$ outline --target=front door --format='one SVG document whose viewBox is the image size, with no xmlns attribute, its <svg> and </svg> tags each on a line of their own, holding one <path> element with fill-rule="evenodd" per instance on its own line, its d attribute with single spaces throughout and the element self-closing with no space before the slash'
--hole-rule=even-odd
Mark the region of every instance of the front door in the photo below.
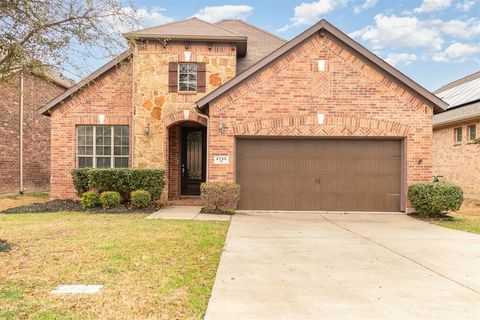
<svg viewBox="0 0 480 320">
<path fill-rule="evenodd" d="M 200 127 L 182 127 L 181 156 L 181 195 L 191 195 L 196 196 L 200 195 L 200 184 L 205 181 L 206 163 L 206 128 Z"/>
</svg>

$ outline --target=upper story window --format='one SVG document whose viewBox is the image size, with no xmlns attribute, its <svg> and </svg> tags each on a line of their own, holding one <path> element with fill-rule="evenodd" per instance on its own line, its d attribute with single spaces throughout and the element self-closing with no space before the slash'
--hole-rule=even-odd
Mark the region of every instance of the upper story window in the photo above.
<svg viewBox="0 0 480 320">
<path fill-rule="evenodd" d="M 128 167 L 129 161 L 129 130 L 128 126 L 77 126 L 77 167 L 108 168 L 124 168 Z"/>
<path fill-rule="evenodd" d="M 202 62 L 189 63 L 185 63 L 169 62 L 169 77 L 168 82 L 169 92 L 188 93 L 202 93 L 206 92 L 206 64 Z"/>
<path fill-rule="evenodd" d="M 462 127 L 459 127 L 454 129 L 454 142 L 456 143 L 460 143 L 462 142 L 463 132 Z"/>
<path fill-rule="evenodd" d="M 474 124 L 472 125 L 467 126 L 467 137 L 469 141 L 472 141 L 476 139 L 477 138 L 477 134 L 476 125 Z"/>
<path fill-rule="evenodd" d="M 178 82 L 178 87 L 180 92 L 193 92 L 197 91 L 197 65 L 192 63 L 180 63 L 178 73 L 179 77 Z"/>
</svg>

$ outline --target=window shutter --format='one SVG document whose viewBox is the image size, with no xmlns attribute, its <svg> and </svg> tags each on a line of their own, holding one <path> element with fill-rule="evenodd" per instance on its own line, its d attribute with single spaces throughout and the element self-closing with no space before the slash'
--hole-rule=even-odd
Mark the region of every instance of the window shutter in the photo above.
<svg viewBox="0 0 480 320">
<path fill-rule="evenodd" d="M 204 63 L 197 63 L 197 92 L 202 93 L 206 92 L 206 64 Z"/>
<path fill-rule="evenodd" d="M 174 62 L 169 62 L 169 92 L 178 92 L 178 63 Z"/>
</svg>

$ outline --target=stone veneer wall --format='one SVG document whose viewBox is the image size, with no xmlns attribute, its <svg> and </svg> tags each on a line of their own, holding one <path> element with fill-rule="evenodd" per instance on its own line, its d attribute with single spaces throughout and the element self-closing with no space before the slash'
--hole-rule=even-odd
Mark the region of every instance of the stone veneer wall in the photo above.
<svg viewBox="0 0 480 320">
<path fill-rule="evenodd" d="M 167 158 L 168 140 L 166 126 L 175 124 L 166 122 L 170 115 L 188 110 L 195 113 L 194 102 L 234 77 L 236 72 L 236 48 L 234 44 L 226 43 L 215 43 L 191 42 L 186 50 L 186 42 L 168 42 L 165 46 L 159 42 L 150 42 L 142 47 L 138 46 L 134 48 L 134 103 L 135 109 L 134 132 L 134 158 L 133 166 L 141 168 L 165 168 L 169 174 L 178 175 L 169 171 Z M 191 51 L 191 58 L 189 62 L 206 62 L 206 93 L 185 93 L 169 92 L 168 83 L 168 68 L 169 62 L 185 62 L 185 51 Z M 146 136 L 144 130 L 148 124 L 151 132 Z M 171 196 L 176 196 L 175 191 Z M 165 194 L 169 194 L 167 189 Z"/>
<path fill-rule="evenodd" d="M 476 124 L 477 130 L 477 136 L 480 136 L 480 118 L 470 121 L 439 128 L 435 128 L 433 132 L 433 175 L 443 176 L 440 180 L 454 183 L 460 185 L 467 197 L 480 199 L 480 146 L 474 144 L 470 141 L 467 141 L 467 125 Z M 454 128 L 462 127 L 463 138 L 461 143 L 454 143 Z"/>
<path fill-rule="evenodd" d="M 432 124 L 433 106 L 398 83 L 389 75 L 377 69 L 346 46 L 337 41 L 334 37 L 327 34 L 323 37 L 317 34 L 295 48 L 210 104 L 210 138 L 209 158 L 216 154 L 229 155 L 230 161 L 229 165 L 215 165 L 209 162 L 209 181 L 235 181 L 235 138 L 241 136 L 306 136 L 329 137 L 377 137 L 406 138 L 406 185 L 423 181 L 430 181 L 432 176 Z M 319 72 L 316 67 L 318 59 L 327 60 L 326 72 Z M 325 121 L 323 125 L 317 124 L 317 113 L 325 113 Z M 220 122 L 224 124 L 225 130 L 223 134 L 218 131 Z M 404 189 L 404 200 L 406 200 L 406 189 Z"/>
</svg>

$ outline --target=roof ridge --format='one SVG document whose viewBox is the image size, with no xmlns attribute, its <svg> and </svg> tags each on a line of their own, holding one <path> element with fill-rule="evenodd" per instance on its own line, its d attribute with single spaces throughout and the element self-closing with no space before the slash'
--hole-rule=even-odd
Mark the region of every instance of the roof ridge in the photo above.
<svg viewBox="0 0 480 320">
<path fill-rule="evenodd" d="M 272 36 L 284 42 L 288 42 L 289 41 L 269 31 L 259 27 L 244 20 L 240 19 L 223 19 L 219 21 L 214 24 L 218 24 L 217 25 L 223 21 L 238 21 L 246 25 Z"/>
<path fill-rule="evenodd" d="M 175 21 L 146 28 L 136 30 L 123 33 L 124 36 L 133 35 L 147 31 L 148 31 L 161 27 L 170 26 L 176 24 L 183 23 L 192 20 L 196 20 L 198 21 L 223 30 L 233 34 L 233 35 L 237 35 L 239 36 L 241 35 L 231 30 L 227 29 L 210 22 L 204 20 L 194 16 L 191 17 L 186 19 L 180 20 Z"/>
<path fill-rule="evenodd" d="M 434 93 L 437 94 L 441 93 L 453 88 L 467 83 L 480 78 L 480 71 L 475 71 L 477 72 L 472 73 L 461 78 L 448 83 L 435 90 Z"/>
</svg>

